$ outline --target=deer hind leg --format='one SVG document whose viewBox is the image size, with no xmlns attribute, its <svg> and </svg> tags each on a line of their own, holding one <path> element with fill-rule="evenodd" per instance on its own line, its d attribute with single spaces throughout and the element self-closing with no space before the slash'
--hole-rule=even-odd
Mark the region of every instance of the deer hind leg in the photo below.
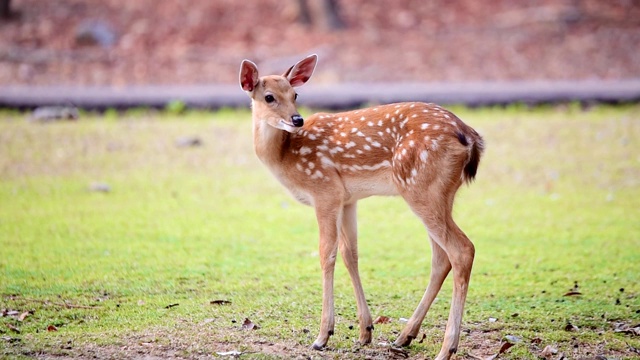
<svg viewBox="0 0 640 360">
<path fill-rule="evenodd" d="M 445 251 L 430 237 L 430 241 L 432 250 L 431 273 L 429 282 L 426 290 L 420 302 L 404 328 L 394 343 L 397 346 L 408 346 L 418 335 L 422 323 L 428 311 L 439 291 L 444 281 L 451 269 L 451 264 Z"/>
<path fill-rule="evenodd" d="M 333 204 L 330 202 L 326 202 L 321 206 L 316 206 L 316 215 L 319 227 L 319 252 L 322 274 L 322 286 L 323 292 L 322 311 L 320 329 L 318 336 L 313 344 L 313 348 L 317 350 L 322 349 L 327 343 L 329 338 L 334 332 L 334 296 L 333 291 L 334 271 L 338 247 L 338 228 L 341 222 L 341 212 L 342 208 L 341 204 Z"/>
<path fill-rule="evenodd" d="M 412 209 L 423 221 L 427 228 L 431 238 L 445 253 L 453 271 L 454 280 L 452 301 L 444 338 L 437 360 L 448 359 L 457 351 L 461 324 L 475 252 L 473 244 L 455 223 L 452 217 L 453 198 L 460 185 L 459 181 L 441 183 L 435 182 L 428 188 L 426 193 L 416 191 L 409 196 L 404 196 Z M 417 315 L 422 316 L 422 312 L 427 310 L 416 308 Z M 444 278 L 442 274 L 446 268 L 446 261 L 440 270 L 440 274 Z M 434 296 L 436 294 L 429 293 L 429 287 L 425 296 Z M 413 328 L 407 330 L 406 334 L 411 335 Z M 435 293 L 436 284 L 434 284 L 432 291 Z M 438 251 L 432 256 L 440 256 Z"/>
<path fill-rule="evenodd" d="M 342 226 L 338 242 L 341 255 L 350 275 L 356 299 L 360 331 L 359 342 L 363 344 L 371 343 L 373 326 L 370 312 L 367 304 L 359 275 L 358 266 L 357 227 L 357 210 L 356 203 L 345 205 L 343 209 Z"/>
</svg>

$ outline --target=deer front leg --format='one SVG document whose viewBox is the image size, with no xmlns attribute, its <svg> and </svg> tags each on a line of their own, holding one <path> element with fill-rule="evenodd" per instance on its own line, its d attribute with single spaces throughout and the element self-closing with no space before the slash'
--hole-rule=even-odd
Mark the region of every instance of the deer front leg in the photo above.
<svg viewBox="0 0 640 360">
<path fill-rule="evenodd" d="M 339 249 L 346 267 L 350 275 L 353 286 L 356 299 L 360 332 L 359 341 L 362 345 L 371 343 L 373 327 L 371 315 L 367 304 L 359 275 L 358 264 L 357 231 L 357 210 L 356 203 L 344 206 L 342 220 L 342 227 L 339 239 Z"/>
<path fill-rule="evenodd" d="M 316 206 L 316 215 L 319 227 L 319 251 L 322 274 L 323 293 L 322 310 L 320 329 L 318 336 L 313 345 L 313 349 L 320 350 L 327 344 L 329 338 L 334 332 L 334 298 L 333 291 L 334 271 L 337 253 L 338 237 L 338 229 L 340 217 L 340 205 L 335 206 L 325 205 L 324 207 Z"/>
</svg>

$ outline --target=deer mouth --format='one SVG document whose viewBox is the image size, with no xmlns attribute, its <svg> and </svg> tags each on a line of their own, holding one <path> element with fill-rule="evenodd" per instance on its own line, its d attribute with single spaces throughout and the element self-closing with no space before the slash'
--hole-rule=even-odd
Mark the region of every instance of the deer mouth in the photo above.
<svg viewBox="0 0 640 360">
<path fill-rule="evenodd" d="M 284 119 L 280 119 L 278 123 L 277 129 L 278 128 L 284 130 L 290 133 L 296 133 L 299 131 L 300 127 L 296 126 L 292 123 L 288 122 Z"/>
</svg>

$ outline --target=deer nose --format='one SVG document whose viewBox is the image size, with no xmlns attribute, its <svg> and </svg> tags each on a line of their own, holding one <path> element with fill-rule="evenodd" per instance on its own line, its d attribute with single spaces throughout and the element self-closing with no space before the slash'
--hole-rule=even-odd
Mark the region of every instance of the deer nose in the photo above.
<svg viewBox="0 0 640 360">
<path fill-rule="evenodd" d="M 304 121 L 302 117 L 298 114 L 291 116 L 292 122 L 292 124 L 296 127 L 302 127 L 304 123 Z"/>
</svg>

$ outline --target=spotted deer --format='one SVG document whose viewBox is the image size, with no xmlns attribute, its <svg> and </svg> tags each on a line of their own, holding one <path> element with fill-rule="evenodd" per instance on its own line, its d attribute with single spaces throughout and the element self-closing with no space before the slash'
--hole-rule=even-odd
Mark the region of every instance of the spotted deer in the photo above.
<svg viewBox="0 0 640 360">
<path fill-rule="evenodd" d="M 322 272 L 322 311 L 319 335 L 313 344 L 314 349 L 322 349 L 334 331 L 334 303 L 333 288 L 334 270 L 338 249 L 349 272 L 356 297 L 360 343 L 365 344 L 372 342 L 373 324 L 359 276 L 358 264 L 356 205 L 358 200 L 374 195 L 400 195 L 426 227 L 432 250 L 432 266 L 429 284 L 416 309 L 394 344 L 406 347 L 418 335 L 421 324 L 449 272 L 453 269 L 454 283 L 452 302 L 443 343 L 437 359 L 448 359 L 457 351 L 462 316 L 475 252 L 474 246 L 452 218 L 452 209 L 455 195 L 462 183 L 474 180 L 483 149 L 483 139 L 478 133 L 450 112 L 437 105 L 417 102 L 398 103 L 339 113 L 317 113 L 304 120 L 297 110 L 295 88 L 306 83 L 313 74 L 317 61 L 317 55 L 311 55 L 291 67 L 282 75 L 259 76 L 257 65 L 246 59 L 240 64 L 240 86 L 251 97 L 254 147 L 258 157 L 299 202 L 314 207 L 319 229 L 319 253 Z"/>
</svg>

